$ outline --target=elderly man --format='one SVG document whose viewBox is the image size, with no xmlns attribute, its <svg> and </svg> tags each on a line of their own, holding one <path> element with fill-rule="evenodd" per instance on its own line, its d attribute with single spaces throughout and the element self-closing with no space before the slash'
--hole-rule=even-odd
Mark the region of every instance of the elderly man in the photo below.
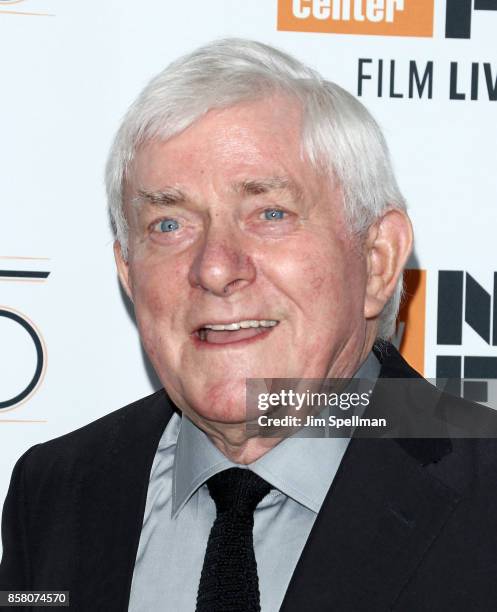
<svg viewBox="0 0 497 612">
<path fill-rule="evenodd" d="M 119 278 L 134 307 L 141 339 L 165 389 L 60 438 L 31 448 L 16 464 L 3 514 L 4 555 L 0 571 L 0 589 L 69 589 L 73 611 L 275 611 L 492 610 L 497 606 L 495 496 L 489 485 L 496 473 L 495 444 L 478 440 L 325 439 L 255 435 L 247 426 L 246 379 L 415 378 L 430 389 L 386 341 L 392 334 L 401 293 L 401 275 L 412 246 L 412 230 L 380 130 L 365 108 L 351 95 L 287 55 L 255 41 L 225 40 L 208 45 L 170 65 L 147 86 L 128 112 L 117 135 L 107 166 L 107 183 Z M 410 411 L 402 402 L 397 412 Z"/>
</svg>

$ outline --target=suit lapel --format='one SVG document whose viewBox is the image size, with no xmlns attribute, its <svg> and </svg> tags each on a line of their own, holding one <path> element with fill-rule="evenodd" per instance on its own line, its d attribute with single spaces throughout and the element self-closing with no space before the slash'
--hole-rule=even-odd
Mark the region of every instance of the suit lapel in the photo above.
<svg viewBox="0 0 497 612">
<path fill-rule="evenodd" d="M 339 469 L 315 522 L 291 580 L 281 608 L 281 612 L 296 612 L 306 608 L 316 612 L 332 610 L 376 612 L 390 609 L 419 563 L 459 501 L 458 493 L 434 477 L 424 466 L 439 460 L 451 450 L 450 439 L 413 439 L 407 440 L 354 438 L 350 443 Z M 388 356 L 383 355 L 381 377 L 420 377 L 403 360 L 392 346 L 387 345 Z M 403 399 L 398 405 L 404 410 L 409 410 Z"/>
<path fill-rule="evenodd" d="M 430 475 L 393 440 L 354 439 L 351 443 L 339 471 L 319 513 L 290 583 L 281 610 L 287 612 L 309 609 L 317 612 L 326 610 L 385 611 L 393 603 L 435 537 L 457 504 L 457 494 Z"/>
<path fill-rule="evenodd" d="M 172 414 L 172 407 L 162 390 L 146 400 L 133 411 L 123 412 L 121 418 L 104 444 L 106 449 L 105 461 L 98 460 L 83 467 L 81 471 L 84 475 L 76 485 L 79 490 L 79 530 L 77 583 L 74 588 L 81 611 L 104 610 L 110 612 L 127 610 L 134 566 L 142 525 L 151 467 L 160 438 Z"/>
</svg>

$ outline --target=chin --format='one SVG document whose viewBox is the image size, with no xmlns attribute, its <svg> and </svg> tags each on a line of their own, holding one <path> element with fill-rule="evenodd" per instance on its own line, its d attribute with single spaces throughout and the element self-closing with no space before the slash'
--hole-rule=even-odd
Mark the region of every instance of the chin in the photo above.
<svg viewBox="0 0 497 612">
<path fill-rule="evenodd" d="M 201 393 L 197 394 L 195 398 L 190 398 L 188 403 L 192 411 L 205 420 L 222 423 L 241 423 L 246 422 L 247 418 L 246 401 L 246 390 L 245 379 L 237 381 L 226 381 L 213 385 L 212 384 Z"/>
</svg>

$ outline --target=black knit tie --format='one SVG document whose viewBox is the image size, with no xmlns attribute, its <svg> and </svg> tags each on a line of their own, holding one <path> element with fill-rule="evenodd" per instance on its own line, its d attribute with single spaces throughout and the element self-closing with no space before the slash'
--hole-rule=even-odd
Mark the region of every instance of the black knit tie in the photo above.
<svg viewBox="0 0 497 612">
<path fill-rule="evenodd" d="M 210 494 L 216 505 L 217 515 L 210 532 L 198 590 L 196 612 L 260 612 L 260 600 L 256 560 L 253 545 L 253 536 L 254 512 L 258 504 L 271 489 L 270 485 L 254 473 L 246 469 L 238 468 L 230 468 L 210 478 L 207 483 Z"/>
</svg>

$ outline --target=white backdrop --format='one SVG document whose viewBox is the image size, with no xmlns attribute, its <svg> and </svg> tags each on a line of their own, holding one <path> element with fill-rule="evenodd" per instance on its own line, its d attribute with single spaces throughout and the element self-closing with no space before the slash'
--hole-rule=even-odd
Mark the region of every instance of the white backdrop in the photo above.
<svg viewBox="0 0 497 612">
<path fill-rule="evenodd" d="M 0 102 L 0 310 L 15 311 L 33 323 L 45 345 L 45 372 L 36 390 L 24 403 L 0 409 L 0 503 L 4 498 L 13 464 L 26 448 L 74 429 L 151 392 L 155 383 L 147 372 L 134 325 L 123 302 L 115 274 L 103 185 L 103 167 L 110 141 L 127 106 L 147 81 L 174 58 L 216 37 L 233 36 L 253 38 L 285 49 L 357 95 L 358 58 L 373 59 L 367 70 L 374 74 L 379 59 L 384 60 L 384 95 L 378 98 L 376 80 L 365 81 L 362 99 L 385 130 L 401 187 L 409 202 L 416 235 L 416 252 L 410 266 L 427 270 L 425 375 L 434 377 L 437 354 L 497 356 L 497 347 L 487 343 L 469 326 L 464 324 L 462 346 L 437 346 L 437 281 L 439 269 L 468 271 L 491 296 L 497 263 L 495 243 L 497 237 L 496 182 L 497 102 L 489 100 L 482 64 L 487 62 L 494 83 L 497 75 L 495 38 L 497 11 L 473 11 L 470 39 L 445 39 L 446 2 L 435 0 L 434 37 L 377 36 L 277 31 L 278 0 L 191 0 L 184 2 L 141 0 L 72 1 L 62 0 L 0 0 L 1 97 Z M 34 345 L 22 327 L 5 316 L 0 317 L 0 402 L 15 396 L 27 385 L 36 365 Z M 395 60 L 395 91 L 407 92 L 409 61 L 414 60 L 421 67 L 433 60 L 433 99 L 391 98 L 388 94 L 388 72 L 391 59 Z M 450 62 L 458 62 L 458 91 L 468 93 L 465 100 L 449 99 Z M 469 100 L 471 63 L 480 63 L 479 99 Z M 27 271 L 50 272 L 46 280 L 19 276 Z"/>
</svg>

